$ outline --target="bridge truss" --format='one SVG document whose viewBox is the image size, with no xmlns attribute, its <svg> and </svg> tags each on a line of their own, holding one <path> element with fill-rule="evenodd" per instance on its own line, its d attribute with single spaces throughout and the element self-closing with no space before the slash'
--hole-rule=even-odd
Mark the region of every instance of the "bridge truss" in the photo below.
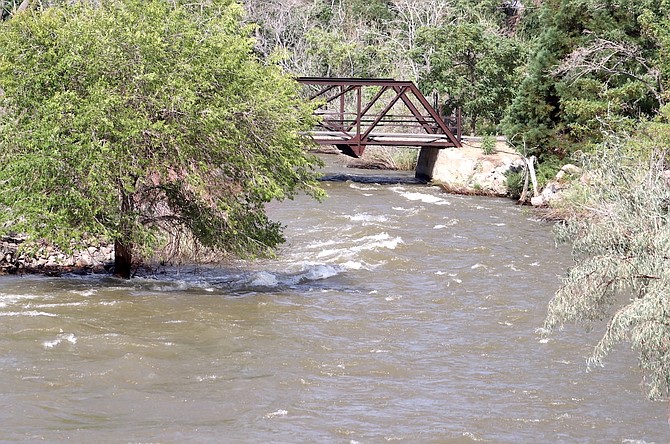
<svg viewBox="0 0 670 444">
<path fill-rule="evenodd" d="M 461 121 L 459 109 L 449 116 L 442 116 L 429 102 L 412 82 L 388 79 L 339 78 L 299 77 L 297 81 L 310 89 L 309 94 L 310 99 L 319 103 L 316 113 L 322 118 L 318 127 L 310 134 L 319 145 L 335 145 L 345 154 L 354 157 L 360 157 L 368 145 L 445 148 L 461 146 Z"/>
</svg>

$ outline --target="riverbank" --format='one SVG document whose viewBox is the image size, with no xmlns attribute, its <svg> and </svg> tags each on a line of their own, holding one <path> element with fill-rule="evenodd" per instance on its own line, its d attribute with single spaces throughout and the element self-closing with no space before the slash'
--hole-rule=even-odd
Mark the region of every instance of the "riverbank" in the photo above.
<svg viewBox="0 0 670 444">
<path fill-rule="evenodd" d="M 446 192 L 454 194 L 503 197 L 508 196 L 507 175 L 524 170 L 525 160 L 504 137 L 491 138 L 473 137 L 466 137 L 462 139 L 463 146 L 458 148 L 447 148 L 439 150 L 432 171 L 431 183 L 440 187 Z M 381 164 L 387 165 L 402 164 L 407 171 L 415 171 L 416 157 L 414 163 L 405 162 L 412 150 L 407 148 L 386 148 L 368 147 L 363 157 L 355 159 L 341 154 L 337 151 L 321 152 L 322 156 L 334 156 L 339 159 L 338 163 L 344 167 L 349 168 L 379 170 Z M 396 157 L 402 158 L 402 162 L 392 161 Z"/>
</svg>

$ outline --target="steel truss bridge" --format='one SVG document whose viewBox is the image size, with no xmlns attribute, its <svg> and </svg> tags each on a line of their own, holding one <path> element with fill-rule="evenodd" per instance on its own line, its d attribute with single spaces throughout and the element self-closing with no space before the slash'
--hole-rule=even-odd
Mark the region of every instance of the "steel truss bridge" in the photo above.
<svg viewBox="0 0 670 444">
<path fill-rule="evenodd" d="M 412 82 L 388 79 L 301 77 L 296 80 L 307 88 L 310 100 L 318 102 L 318 106 L 315 112 L 321 119 L 317 127 L 308 133 L 319 145 L 334 145 L 345 154 L 354 157 L 360 157 L 368 145 L 441 148 L 461 147 L 461 121 L 460 110 L 455 110 L 446 117 L 435 110 L 440 108 L 436 99 L 434 107 Z"/>
</svg>

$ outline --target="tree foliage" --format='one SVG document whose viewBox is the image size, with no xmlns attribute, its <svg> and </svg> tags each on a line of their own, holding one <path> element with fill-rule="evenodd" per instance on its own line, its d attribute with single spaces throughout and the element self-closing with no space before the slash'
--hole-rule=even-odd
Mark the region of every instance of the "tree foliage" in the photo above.
<svg viewBox="0 0 670 444">
<path fill-rule="evenodd" d="M 258 25 L 258 49 L 264 54 L 270 54 L 274 50 L 279 50 L 284 55 L 283 64 L 288 70 L 300 75 L 319 76 L 365 76 L 388 77 L 417 81 L 422 71 L 428 69 L 430 52 L 421 57 L 415 50 L 421 29 L 436 29 L 450 24 L 489 21 L 493 27 L 504 28 L 506 15 L 497 0 L 482 2 L 467 0 L 311 0 L 293 0 L 289 2 L 245 0 L 250 20 Z"/>
<path fill-rule="evenodd" d="M 430 68 L 421 78 L 420 85 L 427 91 L 437 90 L 443 98 L 448 98 L 450 109 L 460 107 L 469 123 L 470 132 L 473 136 L 477 131 L 478 123 L 487 123 L 494 129 L 501 120 L 512 99 L 518 83 L 518 60 L 524 58 L 524 50 L 518 41 L 491 31 L 483 24 L 464 23 L 436 28 L 424 28 L 415 51 L 422 53 L 430 53 Z"/>
<path fill-rule="evenodd" d="M 652 118 L 665 103 L 667 76 L 667 58 L 663 57 L 667 50 L 667 41 L 663 40 L 668 23 L 666 2 L 657 0 L 612 2 L 605 0 L 565 0 L 543 2 L 539 16 L 539 25 L 534 42 L 534 56 L 529 62 L 526 76 L 513 103 L 508 110 L 504 125 L 507 136 L 523 135 L 528 145 L 540 156 L 551 154 L 563 156 L 582 143 L 600 140 L 600 126 L 606 119 L 610 125 L 619 122 L 628 130 L 638 118 Z"/>
<path fill-rule="evenodd" d="M 575 266 L 571 269 L 549 306 L 545 327 L 549 331 L 567 322 L 578 321 L 593 325 L 595 321 L 607 320 L 606 328 L 590 359 L 590 365 L 599 364 L 617 343 L 626 342 L 638 353 L 640 366 L 647 378 L 646 385 L 650 398 L 670 396 L 670 233 L 670 177 L 667 173 L 670 144 L 670 113 L 666 116 L 644 125 L 634 139 L 608 139 L 597 153 L 584 159 L 589 180 L 588 191 L 579 193 L 582 199 L 574 204 L 576 217 L 557 227 L 558 240 L 571 243 Z"/>
<path fill-rule="evenodd" d="M 164 233 L 187 233 L 203 246 L 228 253 L 250 255 L 266 253 L 283 240 L 280 225 L 267 219 L 263 204 L 273 199 L 290 198 L 301 189 L 320 197 L 313 169 L 316 160 L 303 152 L 306 141 L 298 132 L 311 126 L 311 110 L 298 98 L 296 82 L 284 76 L 278 67 L 259 61 L 253 54 L 254 41 L 249 36 L 250 30 L 240 24 L 244 10 L 236 3 L 224 0 L 200 4 L 167 2 L 160 0 L 105 0 L 94 4 L 68 3 L 18 14 L 0 26 L 0 86 L 3 91 L 0 126 L 0 223 L 3 231 L 23 232 L 34 238 L 45 237 L 65 249 L 76 239 L 86 236 L 115 240 L 118 266 L 130 262 L 132 252 L 151 251 L 165 240 Z"/>
</svg>

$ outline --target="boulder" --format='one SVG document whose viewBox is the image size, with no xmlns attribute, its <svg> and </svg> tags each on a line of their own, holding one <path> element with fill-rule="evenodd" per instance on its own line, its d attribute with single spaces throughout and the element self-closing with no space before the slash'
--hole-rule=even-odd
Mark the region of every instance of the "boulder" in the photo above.
<svg viewBox="0 0 670 444">
<path fill-rule="evenodd" d="M 546 184 L 540 195 L 536 196 L 531 199 L 531 205 L 538 207 L 543 207 L 550 206 L 552 203 L 562 199 L 565 193 L 570 186 L 571 181 L 578 179 L 582 183 L 588 183 L 588 177 L 581 168 L 573 164 L 565 164 L 556 175 L 555 180 Z"/>
<path fill-rule="evenodd" d="M 449 148 L 440 150 L 432 172 L 432 179 L 442 184 L 448 189 L 466 193 L 494 195 L 503 196 L 507 195 L 506 173 L 510 171 L 518 171 L 523 168 L 524 162 L 522 156 L 516 152 L 500 138 L 497 143 L 495 152 L 488 154 L 484 154 L 483 150 L 478 147 L 477 143 L 470 143 L 465 139 L 462 148 Z"/>
<path fill-rule="evenodd" d="M 564 173 L 572 176 L 575 177 L 581 176 L 583 174 L 583 170 L 577 166 L 573 164 L 567 164 L 562 167 L 560 171 Z"/>
<path fill-rule="evenodd" d="M 555 181 L 551 181 L 545 185 L 540 195 L 536 196 L 531 199 L 531 205 L 538 207 L 543 207 L 551 205 L 551 203 L 561 199 L 565 190 L 567 186 L 566 184 Z"/>
</svg>

